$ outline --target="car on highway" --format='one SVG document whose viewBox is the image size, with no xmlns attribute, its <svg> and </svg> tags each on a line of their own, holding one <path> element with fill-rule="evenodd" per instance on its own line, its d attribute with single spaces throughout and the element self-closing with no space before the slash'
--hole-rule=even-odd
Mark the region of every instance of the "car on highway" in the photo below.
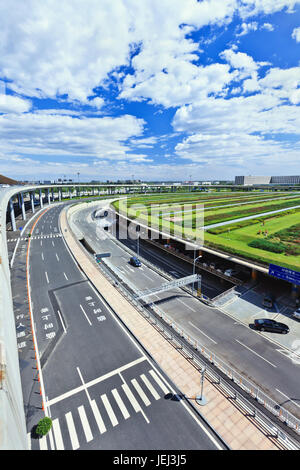
<svg viewBox="0 0 300 470">
<path fill-rule="evenodd" d="M 289 332 L 289 327 L 285 324 L 276 321 L 271 319 L 256 319 L 254 322 L 255 328 L 260 331 L 265 331 L 281 333 L 286 334 Z"/>
<path fill-rule="evenodd" d="M 300 308 L 299 308 L 293 312 L 292 317 L 298 320 L 300 320 Z"/>
<path fill-rule="evenodd" d="M 132 266 L 139 267 L 141 266 L 141 261 L 136 257 L 134 256 L 130 258 L 130 263 Z"/>
<path fill-rule="evenodd" d="M 229 277 L 235 277 L 238 273 L 238 271 L 233 269 L 228 269 L 224 271 L 224 274 Z"/>
<path fill-rule="evenodd" d="M 272 308 L 274 303 L 273 298 L 271 295 L 265 295 L 263 299 L 262 304 L 263 306 L 268 308 Z"/>
</svg>

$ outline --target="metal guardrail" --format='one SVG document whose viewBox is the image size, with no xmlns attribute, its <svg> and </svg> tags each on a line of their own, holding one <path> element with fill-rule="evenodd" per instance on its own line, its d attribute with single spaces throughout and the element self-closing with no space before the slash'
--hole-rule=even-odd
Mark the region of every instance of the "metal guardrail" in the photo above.
<svg viewBox="0 0 300 470">
<path fill-rule="evenodd" d="M 187 333 L 173 320 L 158 307 L 153 304 L 146 307 L 133 297 L 133 293 L 129 291 L 125 285 L 125 281 L 118 278 L 112 270 L 103 263 L 99 264 L 89 255 L 93 261 L 99 268 L 104 275 L 124 296 L 139 312 L 161 331 L 172 342 L 177 345 L 177 349 L 181 349 L 194 364 L 200 368 L 206 367 L 206 376 L 216 384 L 224 391 L 246 412 L 254 419 L 258 421 L 273 437 L 277 438 L 283 447 L 293 450 L 300 449 L 300 439 L 296 438 L 300 435 L 300 420 L 281 406 L 250 381 L 238 373 L 216 355 Z M 257 404 L 256 406 L 250 401 L 240 392 L 232 384 L 236 385 L 249 395 Z M 267 416 L 259 409 L 258 405 L 265 409 L 277 419 L 277 423 Z M 282 428 L 286 426 L 295 432 L 295 439 Z M 200 360 L 199 354 L 207 361 Z M 158 315 L 164 323 L 157 319 Z M 217 369 L 223 374 L 218 374 Z"/>
</svg>

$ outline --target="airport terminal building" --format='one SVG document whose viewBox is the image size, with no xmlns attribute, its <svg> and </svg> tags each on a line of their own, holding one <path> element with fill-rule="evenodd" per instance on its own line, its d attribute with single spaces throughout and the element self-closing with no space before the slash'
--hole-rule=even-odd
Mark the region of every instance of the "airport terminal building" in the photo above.
<svg viewBox="0 0 300 470">
<path fill-rule="evenodd" d="M 235 176 L 235 184 L 244 186 L 249 185 L 255 185 L 276 184 L 290 185 L 293 184 L 300 184 L 300 176 L 253 176 Z"/>
</svg>

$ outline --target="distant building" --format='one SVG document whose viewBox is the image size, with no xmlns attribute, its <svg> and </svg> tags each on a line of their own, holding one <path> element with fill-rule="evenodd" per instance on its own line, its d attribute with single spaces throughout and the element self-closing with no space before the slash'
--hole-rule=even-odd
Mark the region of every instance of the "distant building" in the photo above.
<svg viewBox="0 0 300 470">
<path fill-rule="evenodd" d="M 300 184 L 300 176 L 254 176 L 251 175 L 247 176 L 235 176 L 235 184 L 244 186 L 251 185 L 255 185 L 276 184 L 283 184 L 287 185 L 296 184 Z"/>
</svg>

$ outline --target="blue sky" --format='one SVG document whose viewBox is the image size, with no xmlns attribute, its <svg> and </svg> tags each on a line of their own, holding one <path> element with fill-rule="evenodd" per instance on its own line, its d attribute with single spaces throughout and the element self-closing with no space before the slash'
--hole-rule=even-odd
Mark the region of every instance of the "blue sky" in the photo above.
<svg viewBox="0 0 300 470">
<path fill-rule="evenodd" d="M 241 174 L 274 175 L 300 174 L 300 0 L 70 0 L 30 0 L 5 2 L 0 0 L 0 173 L 20 179 L 39 180 L 65 177 L 76 179 L 79 171 L 81 181 L 136 178 L 147 181 L 229 179 Z"/>
</svg>

